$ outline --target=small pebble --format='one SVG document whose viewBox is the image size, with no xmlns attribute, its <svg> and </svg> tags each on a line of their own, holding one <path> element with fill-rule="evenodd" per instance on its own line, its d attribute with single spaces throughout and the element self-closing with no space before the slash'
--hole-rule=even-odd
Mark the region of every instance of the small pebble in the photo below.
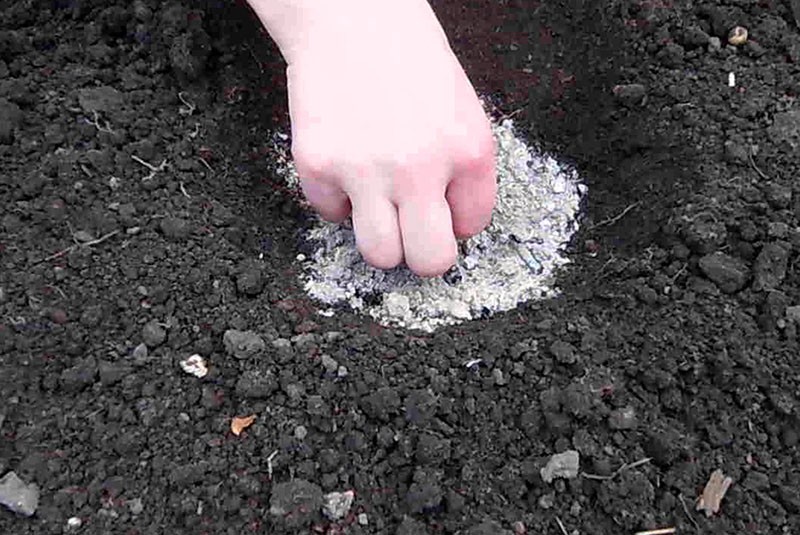
<svg viewBox="0 0 800 535">
<path fill-rule="evenodd" d="M 240 331 L 231 329 L 226 331 L 223 336 L 223 343 L 227 353 L 237 359 L 244 359 L 253 357 L 263 352 L 266 348 L 264 341 L 259 335 L 251 331 Z"/>
<path fill-rule="evenodd" d="M 551 509 L 555 504 L 555 493 L 549 493 L 541 496 L 538 501 L 538 505 L 543 509 Z"/>
<path fill-rule="evenodd" d="M 337 372 L 337 377 L 339 378 L 343 378 L 347 377 L 349 372 L 345 366 L 339 366 Z"/>
<path fill-rule="evenodd" d="M 634 408 L 630 407 L 625 407 L 623 408 L 617 409 L 611 412 L 609 416 L 609 424 L 612 429 L 619 430 L 627 430 L 635 428 L 637 424 L 637 417 Z"/>
<path fill-rule="evenodd" d="M 612 91 L 617 100 L 626 105 L 631 105 L 640 103 L 645 98 L 647 91 L 644 85 L 640 84 L 626 84 L 624 85 L 615 85 Z"/>
<path fill-rule="evenodd" d="M 321 363 L 323 367 L 326 371 L 330 373 L 334 373 L 338 370 L 339 366 L 337 362 L 328 354 L 323 354 L 321 357 Z"/>
<path fill-rule="evenodd" d="M 82 243 L 93 241 L 95 238 L 90 232 L 83 230 L 79 230 L 74 233 L 74 238 L 78 241 Z"/>
<path fill-rule="evenodd" d="M 8 473 L 0 479 L 0 503 L 13 512 L 25 516 L 29 517 L 33 515 L 38 507 L 40 491 L 38 487 L 35 483 L 27 484 L 18 477 L 14 471 Z"/>
<path fill-rule="evenodd" d="M 127 504 L 130 511 L 134 516 L 141 514 L 144 510 L 144 506 L 141 498 L 133 498 L 135 499 L 127 500 Z"/>
<path fill-rule="evenodd" d="M 300 425 L 295 428 L 294 433 L 295 438 L 299 440 L 304 440 L 308 434 L 308 429 L 304 426 Z"/>
<path fill-rule="evenodd" d="M 82 526 L 82 522 L 81 518 L 77 517 L 72 517 L 67 520 L 67 527 L 70 529 L 76 529 Z"/>
<path fill-rule="evenodd" d="M 579 452 L 572 450 L 568 450 L 562 453 L 553 455 L 549 460 L 545 467 L 541 468 L 540 473 L 542 478 L 546 483 L 550 483 L 557 478 L 571 479 L 577 477 L 579 470 Z"/>
<path fill-rule="evenodd" d="M 332 521 L 336 521 L 346 516 L 350 509 L 354 500 L 355 495 L 352 489 L 344 492 L 332 492 L 323 496 L 323 502 L 322 511 L 326 518 Z"/>
<path fill-rule="evenodd" d="M 159 346 L 166 340 L 167 334 L 165 329 L 161 326 L 157 320 L 150 320 L 142 329 L 142 338 L 147 347 L 152 348 Z"/>
<path fill-rule="evenodd" d="M 505 386 L 508 382 L 503 373 L 501 369 L 495 368 L 492 372 L 492 374 L 495 385 L 500 386 Z"/>
<path fill-rule="evenodd" d="M 365 526 L 368 525 L 368 518 L 367 514 L 362 512 L 358 516 L 358 521 L 359 525 Z"/>
<path fill-rule="evenodd" d="M 789 231 L 789 227 L 786 223 L 778 221 L 780 222 L 773 222 L 769 223 L 768 228 L 768 235 L 771 237 L 782 239 L 788 235 Z"/>
<path fill-rule="evenodd" d="M 146 343 L 142 343 L 135 347 L 132 353 L 132 357 L 135 363 L 140 365 L 144 364 L 147 360 L 148 356 L 148 349 Z"/>
</svg>

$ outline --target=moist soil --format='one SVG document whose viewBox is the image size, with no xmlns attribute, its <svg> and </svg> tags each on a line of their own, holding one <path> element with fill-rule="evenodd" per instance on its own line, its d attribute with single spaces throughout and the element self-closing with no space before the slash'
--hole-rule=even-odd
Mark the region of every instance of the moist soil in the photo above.
<svg viewBox="0 0 800 535">
<path fill-rule="evenodd" d="M 131 534 L 316 533 L 624 534 L 674 526 L 676 533 L 755 534 L 800 533 L 800 365 L 797 337 L 800 306 L 800 157 L 800 38 L 797 2 L 774 0 L 432 1 L 476 88 L 514 121 L 531 144 L 575 166 L 589 187 L 581 229 L 566 251 L 573 262 L 558 275 L 562 296 L 428 335 L 380 327 L 355 314 L 319 315 L 298 281 L 299 232 L 309 217 L 281 184 L 278 128 L 288 131 L 284 66 L 273 45 L 243 4 L 218 0 L 187 2 L 64 0 L 5 0 L 0 11 L 0 476 L 11 471 L 40 489 L 39 507 L 31 518 L 0 510 L 0 534 L 63 533 L 71 516 L 83 522 L 74 532 Z M 696 500 L 717 468 L 734 480 L 715 515 L 695 511 Z M 551 456 L 569 450 L 580 453 L 580 473 L 547 483 L 539 472 Z M 319 512 L 324 493 L 355 491 L 348 514 L 333 522 Z M 210 371 L 202 380 L 184 372 L 178 363 L 194 353 L 206 358 Z M 264 341 L 239 347 L 224 343 L 227 330 L 252 331 Z M 729 46 L 727 33 L 738 24 L 750 31 L 747 43 Z M 239 436 L 231 432 L 232 417 L 257 416 Z"/>
</svg>

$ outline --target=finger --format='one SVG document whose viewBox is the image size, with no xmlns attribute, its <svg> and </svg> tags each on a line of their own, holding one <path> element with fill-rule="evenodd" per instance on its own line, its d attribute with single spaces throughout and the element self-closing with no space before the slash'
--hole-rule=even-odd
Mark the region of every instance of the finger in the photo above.
<svg viewBox="0 0 800 535">
<path fill-rule="evenodd" d="M 489 169 L 477 167 L 463 171 L 455 176 L 448 186 L 446 197 L 452 214 L 452 223 L 453 231 L 458 239 L 464 239 L 472 236 L 484 230 L 491 221 L 497 194 L 496 172 L 493 164 Z"/>
<path fill-rule="evenodd" d="M 376 195 L 364 195 L 352 199 L 352 217 L 357 246 L 365 261 L 374 267 L 381 269 L 390 269 L 395 267 L 403 261 L 403 250 L 396 206 L 387 198 Z"/>
<path fill-rule="evenodd" d="M 481 232 L 490 223 L 496 200 L 497 184 L 495 152 L 496 152 L 495 142 L 487 122 L 476 127 L 475 131 L 482 131 L 482 136 L 466 143 L 468 149 L 457 155 L 452 178 L 447 190 L 446 197 L 451 209 L 454 233 L 460 239 L 467 238 Z"/>
<path fill-rule="evenodd" d="M 341 222 L 350 214 L 351 208 L 348 197 L 342 189 L 335 185 L 333 164 L 328 160 L 320 156 L 318 151 L 308 150 L 308 142 L 302 143 L 294 139 L 292 149 L 293 159 L 303 193 L 306 199 L 319 214 L 322 218 L 335 223 Z"/>
<path fill-rule="evenodd" d="M 412 197 L 404 199 L 399 206 L 399 218 L 406 265 L 419 276 L 430 277 L 442 275 L 455 264 L 457 257 L 457 245 L 453 230 L 450 209 L 442 191 L 436 195 L 427 195 L 423 197 Z"/>
<path fill-rule="evenodd" d="M 301 179 L 301 185 L 304 195 L 309 203 L 320 215 L 325 220 L 335 223 L 341 223 L 351 212 L 351 205 L 348 196 L 339 188 L 329 185 L 322 181 L 313 179 Z"/>
</svg>

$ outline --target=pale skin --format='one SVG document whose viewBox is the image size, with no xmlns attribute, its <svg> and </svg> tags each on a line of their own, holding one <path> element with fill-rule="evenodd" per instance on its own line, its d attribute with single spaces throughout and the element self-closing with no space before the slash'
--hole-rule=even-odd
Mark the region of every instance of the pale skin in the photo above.
<svg viewBox="0 0 800 535">
<path fill-rule="evenodd" d="M 469 80 L 453 52 L 428 0 L 248 0 L 286 60 L 293 157 L 306 199 L 325 220 L 339 223 L 351 216 L 358 248 L 365 261 L 377 268 L 389 269 L 404 263 L 420 277 L 440 276 L 455 264 L 458 252 L 457 241 L 479 233 L 490 223 L 496 195 L 495 148 L 489 121 Z"/>
</svg>

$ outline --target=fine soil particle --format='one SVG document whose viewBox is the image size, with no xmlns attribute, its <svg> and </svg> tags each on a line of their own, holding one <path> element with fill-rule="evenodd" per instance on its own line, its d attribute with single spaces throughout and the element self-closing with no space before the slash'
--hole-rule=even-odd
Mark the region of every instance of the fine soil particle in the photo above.
<svg viewBox="0 0 800 535">
<path fill-rule="evenodd" d="M 0 17 L 0 478 L 11 472 L 38 491 L 37 511 L 29 517 L 0 509 L 0 532 L 27 535 L 64 533 L 71 517 L 81 518 L 80 533 L 518 533 L 566 533 L 620 534 L 669 526 L 681 533 L 800 533 L 800 375 L 797 334 L 800 319 L 798 95 L 800 91 L 800 38 L 797 2 L 566 0 L 544 2 L 435 0 L 431 2 L 479 91 L 524 128 L 530 143 L 575 165 L 589 190 L 580 231 L 566 251 L 572 261 L 558 277 L 563 295 L 429 335 L 379 327 L 346 311 L 321 316 L 298 283 L 298 233 L 309 221 L 277 177 L 274 129 L 288 130 L 284 65 L 241 1 L 5 2 Z M 695 510 L 695 501 L 717 468 L 734 481 L 712 517 Z M 544 482 L 539 472 L 554 455 L 574 450 L 580 454 L 580 475 Z M 320 513 L 324 494 L 353 490 L 356 499 L 346 517 L 333 522 Z M 210 372 L 200 380 L 182 370 L 179 363 L 195 353 L 205 358 Z M 731 47 L 727 35 L 736 24 L 748 29 L 748 42 Z M 257 416 L 238 437 L 230 432 L 232 417 Z"/>
</svg>

